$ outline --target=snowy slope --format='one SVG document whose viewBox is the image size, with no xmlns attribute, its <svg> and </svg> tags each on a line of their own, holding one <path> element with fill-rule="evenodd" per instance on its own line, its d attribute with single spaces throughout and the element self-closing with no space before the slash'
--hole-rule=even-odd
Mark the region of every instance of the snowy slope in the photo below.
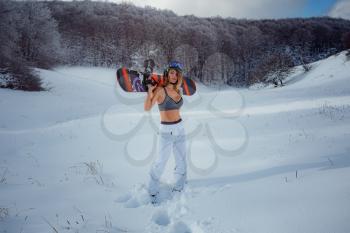
<svg viewBox="0 0 350 233">
<path fill-rule="evenodd" d="M 297 71 L 289 77 L 284 87 L 255 90 L 226 88 L 219 92 L 200 85 L 196 96 L 186 97 L 182 113 L 188 135 L 188 185 L 182 194 L 171 195 L 173 158 L 169 161 L 162 180 L 161 202 L 159 206 L 150 205 L 146 190 L 149 169 L 154 158 L 154 145 L 159 118 L 156 107 L 151 114 L 143 112 L 143 93 L 129 95 L 115 87 L 115 71 L 111 69 L 79 67 L 59 67 L 52 71 L 38 69 L 49 91 L 37 93 L 0 89 L 0 232 L 171 232 L 175 233 L 188 232 L 292 233 L 296 232 L 321 233 L 350 233 L 350 145 L 350 95 L 349 74 L 350 63 L 342 53 L 314 64 L 312 70 L 307 75 Z"/>
</svg>

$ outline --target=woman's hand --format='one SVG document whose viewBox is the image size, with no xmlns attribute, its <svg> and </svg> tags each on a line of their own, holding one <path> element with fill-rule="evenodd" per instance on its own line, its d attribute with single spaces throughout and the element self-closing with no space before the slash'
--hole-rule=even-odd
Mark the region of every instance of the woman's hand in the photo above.
<svg viewBox="0 0 350 233">
<path fill-rule="evenodd" d="M 158 95 L 155 95 L 153 92 L 153 91 L 157 86 L 155 85 L 153 86 L 149 84 L 148 87 L 148 91 L 146 99 L 144 105 L 144 109 L 145 111 L 149 111 L 156 102 Z"/>
<path fill-rule="evenodd" d="M 153 92 L 156 87 L 156 85 L 152 86 L 154 85 L 149 84 L 147 85 L 148 87 L 148 96 L 152 99 L 154 95 L 154 93 Z"/>
<path fill-rule="evenodd" d="M 151 92 L 153 95 L 153 91 L 156 87 L 156 85 L 147 84 L 149 85 L 147 85 L 148 87 L 148 91 L 149 95 Z"/>
</svg>

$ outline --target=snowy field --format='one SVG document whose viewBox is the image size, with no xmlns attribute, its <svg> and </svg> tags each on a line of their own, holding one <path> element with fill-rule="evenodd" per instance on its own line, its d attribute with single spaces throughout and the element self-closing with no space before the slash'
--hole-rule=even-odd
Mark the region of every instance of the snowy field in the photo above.
<svg viewBox="0 0 350 233">
<path fill-rule="evenodd" d="M 187 134 L 188 160 L 188 183 L 183 193 L 174 195 L 169 191 L 173 182 L 172 171 L 175 163 L 171 156 L 162 180 L 161 201 L 157 207 L 150 204 L 146 189 L 149 169 L 155 154 L 159 116 L 157 106 L 149 113 L 143 111 L 144 93 L 130 94 L 122 92 L 115 84 L 115 69 L 76 67 L 59 67 L 53 70 L 38 70 L 49 92 L 28 92 L 0 89 L 0 232 L 28 233 L 51 232 L 109 232 L 230 233 L 350 233 L 350 61 L 342 54 L 314 63 L 311 71 L 305 74 L 298 68 L 286 81 L 286 85 L 280 88 L 241 89 L 223 88 L 219 91 L 199 85 L 196 95 L 186 98 L 182 112 Z"/>
</svg>

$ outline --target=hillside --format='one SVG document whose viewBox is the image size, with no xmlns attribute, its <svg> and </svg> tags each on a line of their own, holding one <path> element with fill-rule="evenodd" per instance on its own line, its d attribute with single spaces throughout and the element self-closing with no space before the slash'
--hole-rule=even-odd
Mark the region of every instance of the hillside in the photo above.
<svg viewBox="0 0 350 233">
<path fill-rule="evenodd" d="M 53 70 L 36 69 L 49 91 L 39 92 L 28 92 L 5 89 L 0 89 L 0 158 L 0 232 L 92 232 L 130 232 L 215 233 L 219 232 L 252 233 L 288 233 L 303 232 L 314 233 L 327 232 L 340 233 L 349 232 L 350 176 L 350 148 L 348 144 L 350 137 L 350 90 L 348 73 L 350 63 L 343 52 L 315 63 L 309 73 L 302 73 L 298 67 L 287 79 L 286 85 L 278 88 L 268 87 L 257 89 L 239 89 L 228 87 L 218 91 L 199 84 L 197 93 L 192 97 L 186 97 L 182 114 L 188 135 L 189 181 L 184 192 L 176 195 L 170 195 L 174 162 L 172 158 L 162 179 L 162 200 L 159 206 L 154 206 L 149 203 L 146 187 L 152 157 L 152 146 L 156 130 L 152 126 L 152 122 L 157 126 L 159 120 L 158 111 L 155 107 L 151 115 L 143 112 L 143 94 L 126 94 L 115 86 L 115 70 L 104 68 L 72 67 L 58 67 Z"/>
</svg>

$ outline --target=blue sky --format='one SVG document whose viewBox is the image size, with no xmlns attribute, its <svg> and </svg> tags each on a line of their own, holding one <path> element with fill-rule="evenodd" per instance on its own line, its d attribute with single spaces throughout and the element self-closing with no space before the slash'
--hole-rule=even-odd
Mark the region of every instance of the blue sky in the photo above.
<svg viewBox="0 0 350 233">
<path fill-rule="evenodd" d="M 332 8 L 336 2 L 336 0 L 308 0 L 304 9 L 304 11 L 302 15 L 300 16 L 305 17 L 320 16 L 327 15 L 328 13 Z"/>
<path fill-rule="evenodd" d="M 201 17 L 208 17 L 215 16 L 241 18 L 253 19 L 280 18 L 306 17 L 323 16 L 341 17 L 350 19 L 350 0 L 214 0 L 216 1 L 210 0 L 109 0 L 116 2 L 131 2 L 138 6 L 151 6 L 160 9 L 166 9 L 174 11 L 177 15 L 195 15 Z"/>
</svg>

